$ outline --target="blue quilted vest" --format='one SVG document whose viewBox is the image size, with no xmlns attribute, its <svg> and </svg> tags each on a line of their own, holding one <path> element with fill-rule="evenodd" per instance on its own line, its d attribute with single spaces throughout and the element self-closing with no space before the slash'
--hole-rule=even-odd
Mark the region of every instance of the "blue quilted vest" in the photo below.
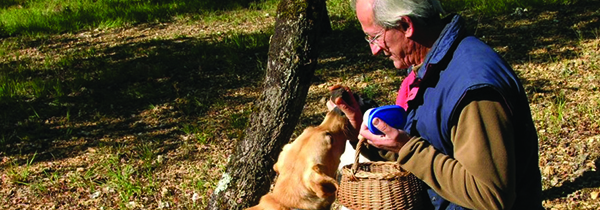
<svg viewBox="0 0 600 210">
<path fill-rule="evenodd" d="M 526 94 L 517 76 L 509 65 L 491 48 L 475 37 L 467 35 L 464 28 L 464 20 L 456 14 L 446 27 L 428 54 L 423 65 L 417 75 L 421 82 L 416 98 L 408 102 L 408 118 L 405 130 L 413 136 L 420 136 L 444 154 L 454 157 L 452 143 L 450 138 L 452 122 L 455 122 L 460 112 L 457 108 L 467 91 L 483 88 L 492 88 L 502 95 L 507 103 L 515 129 L 517 170 L 517 197 L 513 209 L 543 209 L 541 203 L 541 177 L 538 164 L 538 149 L 537 134 L 532 119 Z M 465 209 L 446 200 L 432 190 L 428 189 L 430 200 L 435 209 Z"/>
</svg>

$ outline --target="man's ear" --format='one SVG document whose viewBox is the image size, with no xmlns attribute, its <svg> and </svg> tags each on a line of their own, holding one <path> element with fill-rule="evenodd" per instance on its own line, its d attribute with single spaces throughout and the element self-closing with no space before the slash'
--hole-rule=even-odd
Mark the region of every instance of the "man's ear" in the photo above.
<svg viewBox="0 0 600 210">
<path fill-rule="evenodd" d="M 401 29 L 405 32 L 405 36 L 408 38 L 412 37 L 414 33 L 414 25 L 412 20 L 411 17 L 407 16 L 402 16 L 400 20 L 399 19 Z"/>
</svg>

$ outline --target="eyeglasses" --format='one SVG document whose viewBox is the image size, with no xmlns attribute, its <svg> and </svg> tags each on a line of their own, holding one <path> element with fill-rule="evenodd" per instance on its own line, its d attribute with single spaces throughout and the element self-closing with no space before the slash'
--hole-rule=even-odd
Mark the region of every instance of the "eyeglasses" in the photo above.
<svg viewBox="0 0 600 210">
<path fill-rule="evenodd" d="M 371 36 L 367 34 L 365 35 L 365 39 L 370 45 L 374 45 L 372 44 L 378 45 L 377 42 L 378 39 L 385 33 L 385 29 L 382 29 L 382 30 L 375 35 L 376 36 L 371 37 Z"/>
</svg>

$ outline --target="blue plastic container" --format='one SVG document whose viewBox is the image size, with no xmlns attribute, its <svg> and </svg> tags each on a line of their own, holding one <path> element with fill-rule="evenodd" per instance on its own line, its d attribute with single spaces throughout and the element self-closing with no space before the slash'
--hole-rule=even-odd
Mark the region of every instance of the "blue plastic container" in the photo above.
<svg viewBox="0 0 600 210">
<path fill-rule="evenodd" d="M 379 107 L 368 110 L 365 114 L 369 114 L 367 121 L 367 126 L 370 132 L 377 135 L 382 135 L 383 133 L 375 127 L 372 123 L 374 118 L 378 118 L 382 120 L 391 126 L 397 129 L 403 129 L 405 125 L 406 121 L 406 114 L 405 110 L 401 107 L 397 105 L 387 105 Z"/>
</svg>

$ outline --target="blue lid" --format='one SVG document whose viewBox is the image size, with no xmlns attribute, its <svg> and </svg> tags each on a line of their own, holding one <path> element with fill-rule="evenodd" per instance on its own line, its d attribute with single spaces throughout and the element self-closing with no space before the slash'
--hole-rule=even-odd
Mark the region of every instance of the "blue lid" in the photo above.
<svg viewBox="0 0 600 210">
<path fill-rule="evenodd" d="M 403 129 L 405 125 L 406 121 L 406 114 L 405 110 L 401 107 L 397 105 L 387 105 L 375 108 L 369 114 L 367 126 L 370 131 L 374 134 L 379 135 L 384 134 L 376 128 L 372 123 L 374 118 L 378 118 L 386 123 L 391 126 L 397 129 Z"/>
</svg>

